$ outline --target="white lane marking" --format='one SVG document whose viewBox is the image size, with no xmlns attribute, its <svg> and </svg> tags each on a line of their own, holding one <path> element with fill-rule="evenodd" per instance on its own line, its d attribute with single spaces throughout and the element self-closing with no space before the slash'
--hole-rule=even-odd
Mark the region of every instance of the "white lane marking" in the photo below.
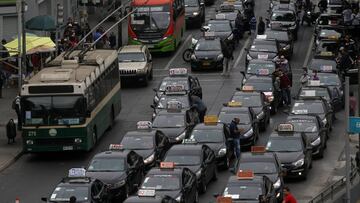
<svg viewBox="0 0 360 203">
<path fill-rule="evenodd" d="M 170 67 L 170 66 L 177 57 L 180 54 L 178 53 L 183 53 L 180 51 L 182 51 L 184 47 L 191 38 L 192 36 L 192 34 L 188 35 L 188 36 L 185 41 L 184 40 L 180 47 L 178 47 L 178 49 L 175 54 L 167 64 L 164 69 L 164 70 L 168 70 Z"/>
<path fill-rule="evenodd" d="M 241 50 L 235 63 L 231 68 L 230 66 L 230 71 L 232 67 L 237 67 L 239 65 L 240 61 L 243 56 L 245 52 L 245 47 L 246 49 L 251 41 L 251 37 L 249 37 L 245 42 Z"/>
<path fill-rule="evenodd" d="M 302 67 L 306 67 L 308 63 L 308 61 L 312 52 L 313 45 L 314 41 L 314 34 L 311 38 L 311 39 L 307 52 L 306 57 L 305 59 Z"/>
</svg>

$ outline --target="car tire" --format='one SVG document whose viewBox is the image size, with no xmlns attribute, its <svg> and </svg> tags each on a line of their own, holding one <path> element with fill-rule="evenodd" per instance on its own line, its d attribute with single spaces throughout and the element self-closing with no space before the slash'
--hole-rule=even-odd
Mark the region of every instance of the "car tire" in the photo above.
<svg viewBox="0 0 360 203">
<path fill-rule="evenodd" d="M 223 168 L 227 170 L 228 169 L 230 168 L 230 158 L 228 157 L 226 157 L 224 161 Z"/>
<path fill-rule="evenodd" d="M 185 50 L 184 51 L 182 57 L 185 62 L 190 62 L 191 60 L 191 56 L 193 51 L 191 51 L 193 50 L 189 48 Z"/>
<path fill-rule="evenodd" d="M 201 194 L 202 194 L 206 193 L 207 189 L 207 185 L 205 180 L 203 178 L 200 184 L 199 190 Z"/>
</svg>

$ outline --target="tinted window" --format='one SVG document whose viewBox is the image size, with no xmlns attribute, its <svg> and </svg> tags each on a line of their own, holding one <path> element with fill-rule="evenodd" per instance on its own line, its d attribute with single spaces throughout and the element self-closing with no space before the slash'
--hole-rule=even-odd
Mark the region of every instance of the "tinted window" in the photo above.
<svg viewBox="0 0 360 203">
<path fill-rule="evenodd" d="M 257 52 L 269 52 L 276 53 L 277 51 L 277 50 L 276 46 L 270 45 L 264 45 L 258 44 L 260 45 L 252 45 L 250 51 Z"/>
<path fill-rule="evenodd" d="M 254 173 L 270 174 L 277 173 L 277 169 L 275 163 L 271 162 L 240 162 L 240 166 L 239 169 L 242 170 L 250 170 L 254 171 Z"/>
<path fill-rule="evenodd" d="M 240 118 L 240 124 L 250 124 L 250 116 L 249 114 L 241 113 L 242 114 L 236 113 L 224 112 L 220 112 L 219 117 L 219 122 L 227 123 L 231 123 L 231 122 L 235 117 Z"/>
<path fill-rule="evenodd" d="M 294 128 L 294 131 L 299 132 L 318 132 L 317 124 L 314 121 L 310 120 L 289 120 L 288 122 L 293 124 Z"/>
<path fill-rule="evenodd" d="M 221 50 L 221 45 L 219 41 L 217 40 L 202 40 L 204 41 L 199 41 L 196 45 L 195 50 L 198 51 L 216 51 Z"/>
<path fill-rule="evenodd" d="M 153 127 L 184 127 L 185 125 L 184 119 L 184 115 L 174 115 L 169 114 L 165 115 L 157 115 L 154 120 L 153 123 Z"/>
<path fill-rule="evenodd" d="M 189 102 L 189 98 L 188 95 L 181 96 L 171 95 L 172 96 L 166 95 L 168 96 L 163 95 L 160 99 L 158 104 L 157 107 L 158 108 L 166 108 L 168 102 L 171 101 L 177 101 L 182 103 L 182 107 L 184 108 L 188 108 L 190 106 Z"/>
<path fill-rule="evenodd" d="M 257 107 L 262 106 L 262 104 L 261 97 L 258 95 L 251 95 L 253 96 L 247 95 L 237 95 L 232 97 L 232 100 L 237 101 L 242 103 L 242 106 L 247 107 Z"/>
<path fill-rule="evenodd" d="M 247 73 L 253 74 L 268 75 L 274 72 L 275 70 L 275 64 L 273 63 L 261 63 L 251 62 L 250 60 L 250 62 L 247 69 Z M 267 69 L 267 74 L 265 74 L 266 72 Z M 265 73 L 262 73 L 263 72 Z"/>
<path fill-rule="evenodd" d="M 214 32 L 231 32 L 231 27 L 229 23 L 215 23 L 211 24 L 209 23 L 208 25 L 210 29 L 209 30 L 209 31 Z"/>
<path fill-rule="evenodd" d="M 87 201 L 89 200 L 88 195 L 89 195 L 89 191 L 88 187 L 78 186 L 67 186 L 63 187 L 56 187 L 50 198 L 50 201 L 69 201 L 71 196 L 75 196 L 78 202 L 79 201 Z"/>
<path fill-rule="evenodd" d="M 145 60 L 145 55 L 143 53 L 139 52 L 135 52 L 133 53 L 119 53 L 118 58 L 119 62 L 144 62 Z"/>
<path fill-rule="evenodd" d="M 273 88 L 273 84 L 272 84 L 271 80 L 262 80 L 264 81 L 253 79 L 254 80 L 249 79 L 250 80 L 246 81 L 246 84 L 244 85 L 249 86 L 253 86 L 255 90 L 259 91 L 268 92 L 272 92 Z"/>
<path fill-rule="evenodd" d="M 154 148 L 153 137 L 151 136 L 141 136 L 143 137 L 137 136 L 134 137 L 130 136 L 125 136 L 120 144 L 123 145 L 124 149 L 130 149 L 134 150 L 139 149 L 152 149 Z"/>
<path fill-rule="evenodd" d="M 223 195 L 225 196 L 229 196 L 231 195 L 233 200 L 258 200 L 259 195 L 263 194 L 262 193 L 262 189 L 260 185 L 261 184 L 242 185 L 244 184 L 235 184 L 229 183 L 225 189 Z"/>
<path fill-rule="evenodd" d="M 164 161 L 167 162 L 174 162 L 176 166 L 177 165 L 179 166 L 184 165 L 200 165 L 200 156 L 192 155 L 167 155 Z"/>
<path fill-rule="evenodd" d="M 109 172 L 124 171 L 125 169 L 125 159 L 123 158 L 110 158 L 106 157 L 108 158 L 96 158 L 92 160 L 88 169 L 89 172 L 98 172 L 105 171 Z"/>
<path fill-rule="evenodd" d="M 196 0 L 185 0 L 185 6 L 194 7 L 198 7 L 199 5 L 198 1 Z"/>
<path fill-rule="evenodd" d="M 270 138 L 270 139 L 267 144 L 266 149 L 267 151 L 274 152 L 298 152 L 303 150 L 303 148 L 302 141 L 299 139 L 285 139 L 280 137 L 278 138 Z"/>
<path fill-rule="evenodd" d="M 331 98 L 330 97 L 329 93 L 327 89 L 322 88 L 320 89 L 302 89 L 300 93 L 300 96 L 310 97 L 313 96 L 317 96 L 322 97 L 327 100 Z"/>
<path fill-rule="evenodd" d="M 300 102 L 296 102 L 293 107 L 291 112 L 295 114 L 306 114 L 310 113 L 315 114 L 320 114 L 324 113 L 324 108 L 323 103 L 319 102 L 306 102 L 304 103 Z"/>
<path fill-rule="evenodd" d="M 195 140 L 200 143 L 210 143 L 214 142 L 215 143 L 219 142 L 223 142 L 223 133 L 222 129 L 206 130 L 201 129 L 197 130 L 193 130 L 191 135 L 190 138 Z"/>
<path fill-rule="evenodd" d="M 271 17 L 271 20 L 276 21 L 284 21 L 291 22 L 295 21 L 296 17 L 295 17 L 294 13 L 290 12 L 274 12 Z"/>
<path fill-rule="evenodd" d="M 150 175 L 145 178 L 143 183 L 142 184 L 141 189 L 146 189 L 165 190 L 179 190 L 180 188 L 180 179 L 178 176 L 174 175 Z"/>
</svg>

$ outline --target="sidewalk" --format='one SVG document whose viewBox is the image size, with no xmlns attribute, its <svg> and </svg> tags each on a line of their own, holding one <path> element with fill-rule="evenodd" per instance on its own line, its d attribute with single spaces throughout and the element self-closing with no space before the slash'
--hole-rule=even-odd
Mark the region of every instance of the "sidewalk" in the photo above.
<svg viewBox="0 0 360 203">
<path fill-rule="evenodd" d="M 7 167 L 12 163 L 18 158 L 21 156 L 22 152 L 21 134 L 19 132 L 16 138 L 16 143 L 12 144 L 11 145 L 7 144 L 6 129 L 6 125 L 10 118 L 17 119 L 17 117 L 15 111 L 11 108 L 12 102 L 15 97 L 17 94 L 17 89 L 15 88 L 4 88 L 3 91 L 3 98 L 0 99 L 0 115 L 1 113 L 0 120 L 0 171 L 4 170 Z"/>
</svg>

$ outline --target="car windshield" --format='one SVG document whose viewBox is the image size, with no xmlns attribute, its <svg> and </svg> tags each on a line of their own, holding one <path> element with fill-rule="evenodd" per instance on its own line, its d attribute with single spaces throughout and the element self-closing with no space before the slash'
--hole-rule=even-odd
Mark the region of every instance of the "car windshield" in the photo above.
<svg viewBox="0 0 360 203">
<path fill-rule="evenodd" d="M 324 74 L 318 73 L 318 76 L 320 80 L 320 85 L 332 86 L 336 85 L 337 86 L 341 84 L 340 80 L 337 74 Z"/>
<path fill-rule="evenodd" d="M 271 80 L 250 80 L 246 81 L 245 87 L 246 86 L 252 86 L 255 88 L 253 89 L 257 91 L 268 92 L 272 92 L 273 88 L 273 86 Z"/>
<path fill-rule="evenodd" d="M 121 146 L 122 145 L 124 149 L 137 150 L 153 149 L 154 147 L 154 138 L 151 136 L 125 136 L 121 142 Z"/>
<path fill-rule="evenodd" d="M 229 183 L 225 189 L 223 195 L 232 197 L 233 200 L 258 200 L 259 196 L 259 195 L 263 194 L 262 188 L 260 184 L 250 184 L 246 185 L 237 183 Z"/>
<path fill-rule="evenodd" d="M 268 75 L 272 74 L 275 70 L 275 64 L 273 63 L 259 63 L 253 62 L 253 64 L 250 60 L 250 62 L 247 69 L 247 73 L 251 74 Z"/>
<path fill-rule="evenodd" d="M 178 78 L 175 80 L 170 80 L 172 79 L 167 80 L 163 80 L 160 85 L 159 90 L 160 91 L 165 91 L 166 89 L 166 87 L 174 85 L 176 86 L 177 85 L 183 85 L 185 88 L 185 90 L 189 90 L 189 84 L 187 78 Z"/>
<path fill-rule="evenodd" d="M 324 88 L 320 88 L 322 89 L 302 89 L 300 93 L 300 96 L 305 97 L 310 97 L 317 96 L 322 97 L 327 100 L 331 99 L 330 98 L 330 96 L 328 90 Z"/>
<path fill-rule="evenodd" d="M 148 175 L 144 180 L 141 186 L 141 189 L 146 189 L 165 190 L 179 190 L 180 188 L 180 180 L 179 176 L 175 175 Z"/>
<path fill-rule="evenodd" d="M 134 31 L 147 31 L 147 32 L 164 30 L 167 29 L 170 23 L 170 7 L 168 6 L 146 6 L 142 7 L 134 7 L 137 9 L 132 15 L 131 13 L 131 18 L 130 22 L 132 27 Z"/>
<path fill-rule="evenodd" d="M 229 32 L 233 31 L 231 29 L 231 27 L 229 23 L 216 23 L 210 24 L 209 22 L 208 27 L 209 25 L 209 31 L 212 32 Z"/>
<path fill-rule="evenodd" d="M 248 162 L 244 161 L 246 162 L 240 162 L 239 166 L 239 170 L 250 170 L 254 171 L 254 173 L 268 174 L 272 174 L 277 173 L 277 169 L 275 163 L 273 162 Z"/>
<path fill-rule="evenodd" d="M 145 56 L 144 54 L 140 52 L 136 52 L 130 53 L 124 52 L 126 53 L 119 53 L 118 58 L 119 62 L 144 62 L 145 60 Z"/>
<path fill-rule="evenodd" d="M 303 150 L 303 146 L 301 140 L 299 139 L 293 139 L 291 138 L 285 139 L 281 137 L 277 137 L 279 138 L 270 138 L 270 139 L 267 144 L 266 149 L 267 151 L 274 152 L 299 152 Z"/>
<path fill-rule="evenodd" d="M 198 7 L 199 5 L 198 0 L 185 0 L 185 6 L 188 7 Z"/>
<path fill-rule="evenodd" d="M 94 158 L 91 162 L 89 166 L 87 171 L 92 172 L 115 172 L 124 171 L 125 169 L 125 159 L 121 157 L 113 158 L 105 157 L 107 158 Z"/>
<path fill-rule="evenodd" d="M 178 154 L 180 155 L 167 155 L 164 161 L 167 162 L 174 162 L 175 164 L 176 165 L 181 166 L 185 166 L 200 165 L 200 156 L 192 155 L 182 155 Z"/>
<path fill-rule="evenodd" d="M 202 40 L 198 42 L 195 47 L 195 51 L 220 51 L 221 49 L 221 45 L 219 41 L 217 40 Z"/>
<path fill-rule="evenodd" d="M 252 45 L 250 49 L 250 51 L 255 52 L 265 52 L 276 53 L 277 51 L 277 50 L 276 46 L 272 45 L 268 45 L 259 44 L 255 45 Z"/>
<path fill-rule="evenodd" d="M 241 102 L 242 106 L 247 107 L 258 107 L 262 106 L 262 104 L 261 97 L 258 95 L 236 95 L 232 97 L 232 101 L 233 100 L 237 102 Z"/>
<path fill-rule="evenodd" d="M 156 108 L 160 109 L 164 109 L 169 101 L 177 101 L 182 103 L 182 108 L 189 108 L 190 104 L 189 103 L 189 99 L 188 95 L 182 95 L 184 96 L 178 95 L 170 95 L 172 96 L 167 95 L 163 95 L 160 99 Z"/>
<path fill-rule="evenodd" d="M 295 13 L 289 12 L 274 12 L 271 16 L 271 20 L 274 21 L 278 21 L 293 22 L 297 19 L 296 18 L 294 14 Z"/>
<path fill-rule="evenodd" d="M 224 141 L 222 129 L 198 129 L 200 130 L 194 129 L 191 134 L 190 139 L 194 139 L 199 143 L 217 143 L 222 142 Z"/>
<path fill-rule="evenodd" d="M 312 60 L 310 65 L 310 69 L 314 70 L 323 71 L 331 71 L 335 69 L 336 67 L 336 62 L 331 60 Z"/>
<path fill-rule="evenodd" d="M 289 41 L 289 36 L 287 32 L 273 31 L 268 31 L 270 32 L 266 32 L 265 34 L 267 37 L 267 39 L 275 39 L 279 41 L 285 41 L 283 42 Z"/>
<path fill-rule="evenodd" d="M 293 120 L 289 120 L 288 122 L 293 124 L 295 133 L 296 132 L 307 132 L 309 133 L 318 132 L 317 124 L 312 120 L 308 120 L 304 119 L 302 120 L 297 120 L 291 119 Z"/>
<path fill-rule="evenodd" d="M 22 97 L 22 107 L 25 125 L 76 125 L 81 124 L 85 122 L 86 108 L 83 96 L 77 95 L 73 95 L 69 96 L 48 96 L 26 97 Z"/>
<path fill-rule="evenodd" d="M 324 112 L 324 107 L 322 103 L 320 102 L 296 102 L 293 107 L 291 111 L 291 113 L 298 114 L 323 114 Z"/>
<path fill-rule="evenodd" d="M 250 124 L 250 118 L 249 114 L 245 113 L 227 112 L 220 112 L 219 117 L 219 122 L 226 123 L 231 123 L 231 121 L 235 118 L 240 118 L 240 124 Z"/>
<path fill-rule="evenodd" d="M 61 187 L 56 187 L 52 194 L 51 195 L 49 200 L 53 202 L 69 202 L 70 198 L 70 197 L 75 196 L 78 202 L 89 201 L 90 201 L 91 198 L 89 198 L 89 189 L 88 187 L 80 186 L 59 186 Z"/>
<path fill-rule="evenodd" d="M 160 127 L 169 128 L 176 128 L 183 127 L 185 126 L 184 115 L 180 114 L 173 115 L 171 114 L 166 114 L 164 115 L 157 115 L 154 120 L 153 123 L 153 127 L 162 128 Z"/>
<path fill-rule="evenodd" d="M 224 15 L 225 17 L 225 19 L 233 21 L 235 20 L 237 16 L 237 12 L 221 12 L 223 13 L 219 13 L 216 15 L 217 19 L 222 19 L 220 16 L 220 18 L 217 16 Z"/>
</svg>

